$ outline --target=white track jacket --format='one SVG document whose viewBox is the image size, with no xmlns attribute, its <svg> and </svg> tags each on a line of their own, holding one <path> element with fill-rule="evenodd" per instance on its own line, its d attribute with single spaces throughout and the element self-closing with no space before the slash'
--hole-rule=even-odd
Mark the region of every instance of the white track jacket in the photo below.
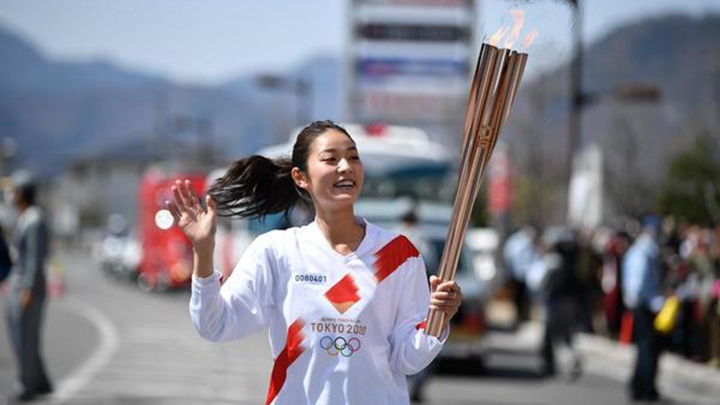
<svg viewBox="0 0 720 405">
<path fill-rule="evenodd" d="M 267 325 L 274 362 L 266 404 L 357 404 L 388 405 L 409 404 L 406 377 L 425 368 L 441 350 L 445 335 L 442 340 L 424 334 L 423 329 L 429 303 L 429 288 L 424 263 L 417 250 L 406 237 L 382 229 L 360 219 L 366 226 L 365 237 L 355 252 L 344 256 L 332 249 L 315 222 L 302 227 L 270 232 L 259 236 L 244 253 L 226 282 L 222 283 L 220 271 L 207 278 L 193 278 L 190 314 L 194 325 L 201 336 L 212 341 L 224 341 L 241 338 Z"/>
</svg>

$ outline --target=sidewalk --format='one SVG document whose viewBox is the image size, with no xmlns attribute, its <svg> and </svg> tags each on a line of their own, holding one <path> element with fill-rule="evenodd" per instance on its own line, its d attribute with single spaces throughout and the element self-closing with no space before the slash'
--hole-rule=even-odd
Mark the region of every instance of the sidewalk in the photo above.
<svg viewBox="0 0 720 405">
<path fill-rule="evenodd" d="M 666 383 L 677 384 L 690 391 L 703 396 L 720 398 L 720 370 L 706 365 L 690 361 L 674 353 L 665 352 L 660 356 L 659 375 L 661 386 Z M 615 341 L 602 336 L 587 334 L 580 334 L 579 341 L 579 347 L 586 356 L 596 356 L 605 358 L 630 369 L 634 366 L 636 351 L 634 346 L 620 344 Z"/>
<path fill-rule="evenodd" d="M 720 398 L 720 370 L 706 365 L 693 362 L 673 353 L 664 352 L 660 359 L 658 381 L 660 389 L 668 395 L 681 391 L 682 397 Z M 578 337 L 578 347 L 589 362 L 595 363 L 587 371 L 605 374 L 609 377 L 619 381 L 629 381 L 635 359 L 635 348 L 631 345 L 623 345 L 616 341 L 603 336 L 581 333 Z M 523 324 L 512 333 L 496 332 L 489 333 L 488 346 L 494 349 L 507 350 L 538 350 L 542 340 L 543 326 L 540 320 L 534 319 Z M 490 324 L 510 325 L 514 316 L 514 311 L 508 302 L 490 301 L 487 310 Z M 720 399 L 716 399 L 714 403 L 720 403 Z"/>
</svg>

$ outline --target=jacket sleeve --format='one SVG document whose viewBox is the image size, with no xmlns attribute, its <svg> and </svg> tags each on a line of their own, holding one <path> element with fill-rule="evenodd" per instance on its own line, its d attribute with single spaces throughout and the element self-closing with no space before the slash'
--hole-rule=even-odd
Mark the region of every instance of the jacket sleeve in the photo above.
<svg viewBox="0 0 720 405">
<path fill-rule="evenodd" d="M 18 264 L 22 266 L 22 289 L 31 290 L 39 288 L 45 288 L 44 284 L 39 285 L 41 279 L 44 266 L 47 258 L 48 240 L 47 228 L 43 222 L 38 220 L 31 223 L 24 231 L 25 245 L 24 255 Z"/>
<path fill-rule="evenodd" d="M 648 253 L 645 258 L 645 266 L 642 279 L 642 287 L 640 291 L 640 299 L 656 314 L 660 312 L 665 300 L 661 290 L 659 251 L 654 250 Z"/>
<path fill-rule="evenodd" d="M 391 354 L 390 361 L 392 367 L 407 375 L 415 374 L 428 366 L 441 350 L 444 342 L 447 338 L 448 330 L 444 330 L 440 339 L 424 334 L 424 326 L 430 302 L 430 292 L 424 263 L 421 257 L 413 257 L 402 265 L 408 267 L 402 270 L 403 278 L 402 283 L 399 287 L 402 291 L 398 296 L 399 302 L 397 315 L 391 338 Z"/>
<path fill-rule="evenodd" d="M 211 341 L 225 341 L 242 338 L 268 324 L 271 312 L 274 306 L 273 289 L 273 265 L 275 261 L 273 250 L 266 235 L 260 235 L 245 251 L 227 281 L 221 286 L 222 273 L 216 269 L 208 278 L 200 278 L 193 276 L 189 308 L 192 321 L 195 328 L 202 337 Z"/>
</svg>

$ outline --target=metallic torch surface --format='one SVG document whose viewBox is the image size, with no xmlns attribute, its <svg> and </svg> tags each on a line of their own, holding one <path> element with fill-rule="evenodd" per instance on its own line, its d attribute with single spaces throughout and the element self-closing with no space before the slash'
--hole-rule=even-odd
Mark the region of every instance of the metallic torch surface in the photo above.
<svg viewBox="0 0 720 405">
<path fill-rule="evenodd" d="M 474 202 L 501 128 L 508 116 L 518 90 L 527 60 L 527 54 L 496 47 L 483 43 L 471 87 L 465 117 L 460 167 L 452 215 L 438 274 L 442 281 L 454 280 L 461 250 Z M 428 315 L 428 320 L 425 332 L 439 338 L 445 320 L 443 312 L 431 310 Z"/>
</svg>

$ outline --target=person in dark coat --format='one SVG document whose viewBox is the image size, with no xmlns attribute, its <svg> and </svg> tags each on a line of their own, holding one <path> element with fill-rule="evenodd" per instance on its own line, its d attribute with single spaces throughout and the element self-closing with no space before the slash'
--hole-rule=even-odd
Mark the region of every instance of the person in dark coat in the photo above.
<svg viewBox="0 0 720 405">
<path fill-rule="evenodd" d="M 566 376 L 572 381 L 578 378 L 582 371 L 582 360 L 575 341 L 575 335 L 579 327 L 580 287 L 576 271 L 579 249 L 578 243 L 573 233 L 568 229 L 560 227 L 547 229 L 543 234 L 542 241 L 545 247 L 545 251 L 540 260 L 535 261 L 529 273 L 529 284 L 539 291 L 545 305 L 545 330 L 541 348 L 542 366 L 541 373 L 546 376 L 554 376 L 556 372 L 556 359 L 555 348 L 556 344 L 565 344 L 569 350 L 573 361 Z"/>
<path fill-rule="evenodd" d="M 36 187 L 34 179 L 28 174 L 17 174 L 13 177 L 12 200 L 19 214 L 12 238 L 11 249 L 14 264 L 9 277 L 9 294 L 6 313 L 12 347 L 18 364 L 18 377 L 14 399 L 20 402 L 30 400 L 37 396 L 52 392 L 52 386 L 45 369 L 40 350 L 41 327 L 46 294 L 46 281 L 45 266 L 49 251 L 49 232 L 44 213 L 36 204 Z"/>
</svg>

